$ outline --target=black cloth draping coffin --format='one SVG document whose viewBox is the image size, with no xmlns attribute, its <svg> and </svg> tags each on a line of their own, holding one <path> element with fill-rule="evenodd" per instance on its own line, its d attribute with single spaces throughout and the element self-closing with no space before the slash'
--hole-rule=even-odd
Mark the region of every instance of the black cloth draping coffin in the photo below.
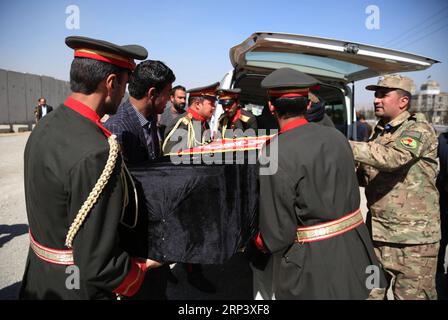
<svg viewBox="0 0 448 320">
<path fill-rule="evenodd" d="M 139 220 L 136 228 L 132 230 L 122 227 L 122 241 L 128 251 L 134 255 L 167 262 L 178 262 L 208 264 L 219 264 L 224 262 L 249 240 L 255 229 L 258 201 L 258 166 L 254 164 L 190 165 L 175 165 L 169 162 L 144 164 L 129 168 L 135 180 L 139 195 Z"/>
</svg>

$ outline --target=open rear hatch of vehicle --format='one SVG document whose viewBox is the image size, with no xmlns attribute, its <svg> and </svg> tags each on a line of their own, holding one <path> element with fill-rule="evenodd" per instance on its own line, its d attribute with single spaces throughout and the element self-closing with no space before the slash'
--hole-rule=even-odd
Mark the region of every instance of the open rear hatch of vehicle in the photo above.
<svg viewBox="0 0 448 320">
<path fill-rule="evenodd" d="M 345 41 L 299 35 L 279 33 L 257 32 L 238 45 L 230 48 L 230 59 L 237 76 L 241 73 L 251 72 L 255 73 L 266 74 L 275 69 L 283 67 L 290 67 L 314 76 L 329 83 L 334 81 L 346 83 L 386 74 L 423 70 L 440 61 L 429 58 L 408 53 L 378 47 Z"/>
</svg>

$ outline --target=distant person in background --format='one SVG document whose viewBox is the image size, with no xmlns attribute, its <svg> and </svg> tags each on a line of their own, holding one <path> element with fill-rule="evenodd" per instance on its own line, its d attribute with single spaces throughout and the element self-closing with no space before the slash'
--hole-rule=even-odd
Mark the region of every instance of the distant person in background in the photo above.
<svg viewBox="0 0 448 320">
<path fill-rule="evenodd" d="M 46 99 L 42 97 L 38 99 L 38 104 L 35 109 L 34 112 L 36 120 L 36 123 L 45 116 L 49 113 L 53 111 L 53 108 L 50 106 L 46 104 Z"/>
<path fill-rule="evenodd" d="M 366 124 L 368 133 L 368 138 L 370 138 L 370 135 L 371 137 L 373 131 L 373 127 L 367 122 L 364 115 L 362 113 L 362 118 L 360 118 L 360 122 L 361 121 Z"/>
<path fill-rule="evenodd" d="M 346 121 L 344 118 L 344 111 L 340 109 L 334 109 L 332 113 L 332 120 L 336 128 L 337 129 L 343 133 L 345 136 L 347 133 L 347 126 Z"/>
<path fill-rule="evenodd" d="M 172 121 L 180 115 L 186 112 L 185 108 L 186 104 L 186 88 L 180 85 L 178 85 L 171 89 L 169 101 L 169 108 L 168 104 L 164 111 L 160 118 L 159 125 L 161 136 L 164 137 L 164 132 L 166 127 L 170 125 Z"/>
<path fill-rule="evenodd" d="M 356 125 L 356 141 L 362 141 L 366 142 L 369 138 L 372 130 L 369 124 L 366 122 L 365 117 L 361 112 L 357 112 L 356 114 L 357 118 Z"/>
</svg>

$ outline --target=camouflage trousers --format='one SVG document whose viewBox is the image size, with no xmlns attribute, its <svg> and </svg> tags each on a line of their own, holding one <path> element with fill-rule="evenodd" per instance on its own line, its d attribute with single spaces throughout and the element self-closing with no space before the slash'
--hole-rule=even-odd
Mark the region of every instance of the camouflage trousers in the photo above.
<svg viewBox="0 0 448 320">
<path fill-rule="evenodd" d="M 398 244 L 379 242 L 374 242 L 374 249 L 378 259 L 384 270 L 388 282 L 387 289 L 377 290 L 374 297 L 372 292 L 369 299 L 386 299 L 387 295 L 387 290 L 391 288 L 395 300 L 433 300 L 437 299 L 437 295 L 435 281 L 436 277 L 437 259 L 439 247 L 439 243 L 412 245 Z"/>
</svg>

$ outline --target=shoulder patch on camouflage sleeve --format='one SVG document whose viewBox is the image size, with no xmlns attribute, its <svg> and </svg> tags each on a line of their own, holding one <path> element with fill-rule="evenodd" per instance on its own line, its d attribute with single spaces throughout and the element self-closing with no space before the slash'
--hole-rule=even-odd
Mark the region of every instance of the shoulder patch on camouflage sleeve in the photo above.
<svg viewBox="0 0 448 320">
<path fill-rule="evenodd" d="M 422 133 L 417 131 L 413 131 L 407 130 L 402 132 L 401 137 L 411 137 L 420 141 L 421 141 L 422 135 Z"/>
<path fill-rule="evenodd" d="M 416 150 L 420 142 L 417 140 L 411 137 L 400 137 L 399 142 L 404 148 L 412 150 Z"/>
</svg>

